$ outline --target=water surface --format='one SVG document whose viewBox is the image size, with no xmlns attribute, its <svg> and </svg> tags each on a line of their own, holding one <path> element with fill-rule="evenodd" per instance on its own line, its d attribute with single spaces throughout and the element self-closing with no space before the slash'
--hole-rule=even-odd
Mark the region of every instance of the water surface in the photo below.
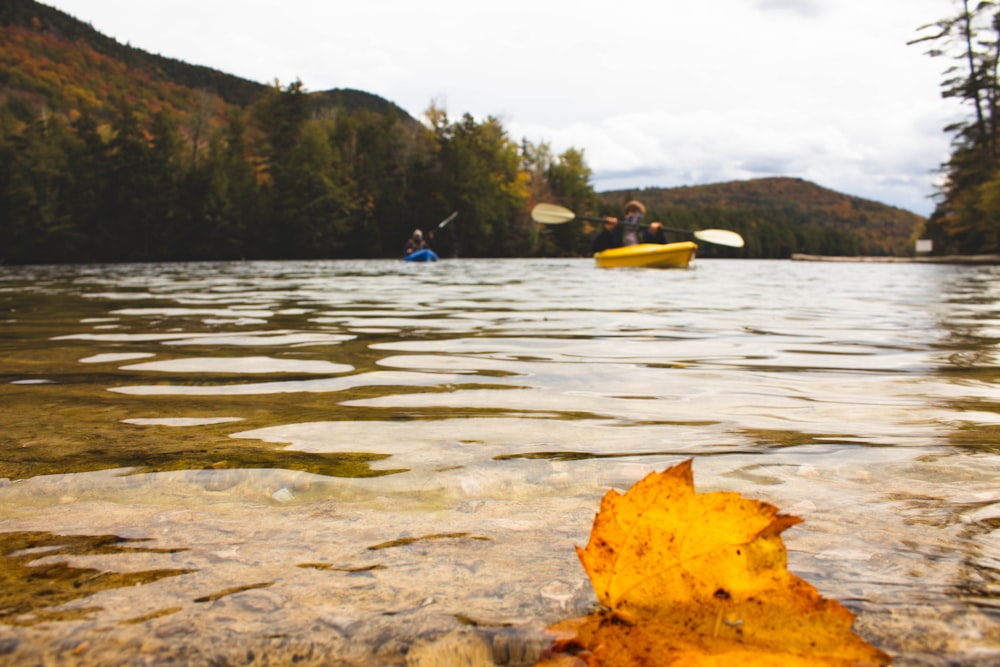
<svg viewBox="0 0 1000 667">
<path fill-rule="evenodd" d="M 0 549 L 4 582 L 0 612 L 0 663 L 117 664 L 418 664 L 453 653 L 506 665 L 532 664 L 544 644 L 545 625 L 592 609 L 594 595 L 572 548 L 585 543 L 602 494 L 692 456 L 699 490 L 736 490 L 806 519 L 785 534 L 791 569 L 858 613 L 857 632 L 905 665 L 977 665 L 1000 661 L 1000 270 L 996 267 L 701 260 L 690 270 L 596 270 L 590 260 L 450 260 L 424 266 L 389 261 L 275 262 L 0 268 L 0 401 Z"/>
</svg>

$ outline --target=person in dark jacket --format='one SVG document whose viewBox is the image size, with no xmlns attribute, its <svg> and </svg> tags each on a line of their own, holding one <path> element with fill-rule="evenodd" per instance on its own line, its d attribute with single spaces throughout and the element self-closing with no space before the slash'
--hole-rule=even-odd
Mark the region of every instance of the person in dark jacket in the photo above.
<svg viewBox="0 0 1000 667">
<path fill-rule="evenodd" d="M 617 220 L 608 218 L 605 222 L 602 230 L 593 238 L 591 249 L 593 253 L 601 252 L 608 249 L 613 248 L 620 247 L 622 244 L 620 232 L 618 225 Z"/>
<path fill-rule="evenodd" d="M 422 231 L 416 228 L 404 246 L 403 255 L 405 257 L 417 251 L 431 247 L 429 244 L 424 238 Z"/>
<path fill-rule="evenodd" d="M 639 243 L 640 239 L 640 232 L 645 212 L 645 206 L 640 202 L 636 200 L 631 200 L 625 204 L 624 213 L 624 218 L 620 220 L 612 217 L 607 219 L 616 223 L 620 229 L 621 245 L 626 246 L 635 245 Z"/>
</svg>

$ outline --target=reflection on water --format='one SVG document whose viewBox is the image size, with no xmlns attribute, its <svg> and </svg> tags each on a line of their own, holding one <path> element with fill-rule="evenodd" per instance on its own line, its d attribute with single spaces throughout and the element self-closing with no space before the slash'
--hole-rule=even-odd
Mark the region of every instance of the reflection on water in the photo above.
<svg viewBox="0 0 1000 667">
<path fill-rule="evenodd" d="M 572 547 L 585 543 L 600 497 L 608 487 L 625 488 L 648 472 L 692 456 L 699 489 L 729 489 L 766 500 L 806 520 L 786 535 L 792 569 L 859 613 L 857 631 L 907 665 L 972 665 L 1000 661 L 1000 390 L 1000 270 L 994 267 L 705 260 L 689 271 L 597 270 L 586 260 L 453 260 L 425 266 L 383 261 L 2 268 L 0 523 L 6 581 L 0 663 L 118 664 L 140 654 L 148 661 L 326 664 L 416 664 L 454 654 L 501 664 L 532 664 L 545 642 L 541 630 L 552 621 L 588 611 L 595 600 Z M 40 571 L 61 573 L 52 597 L 36 599 Z"/>
</svg>

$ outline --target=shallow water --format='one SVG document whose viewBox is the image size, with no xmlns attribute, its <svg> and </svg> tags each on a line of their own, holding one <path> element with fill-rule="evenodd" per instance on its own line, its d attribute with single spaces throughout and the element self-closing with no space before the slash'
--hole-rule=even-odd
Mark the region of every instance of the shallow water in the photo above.
<svg viewBox="0 0 1000 667">
<path fill-rule="evenodd" d="M 531 664 L 545 644 L 545 625 L 590 611 L 595 598 L 572 547 L 585 544 L 601 496 L 610 487 L 624 489 L 646 474 L 692 456 L 698 490 L 728 489 L 765 500 L 806 521 L 785 533 L 790 569 L 857 613 L 856 631 L 906 665 L 1000 664 L 1000 271 L 997 267 L 699 260 L 691 270 L 599 270 L 582 260 L 450 260 L 424 266 L 389 261 L 295 262 L 0 268 L 0 399 L 0 573 L 0 664 L 446 664 L 457 655 L 474 664 Z"/>
</svg>

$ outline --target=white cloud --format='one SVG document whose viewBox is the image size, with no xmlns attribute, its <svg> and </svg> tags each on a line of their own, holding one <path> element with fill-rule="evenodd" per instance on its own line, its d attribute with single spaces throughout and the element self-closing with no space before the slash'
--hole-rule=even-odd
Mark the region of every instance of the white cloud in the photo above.
<svg viewBox="0 0 1000 667">
<path fill-rule="evenodd" d="M 808 18 L 816 18 L 824 13 L 823 3 L 818 0 L 756 0 L 755 7 L 765 11 L 770 10 L 784 11 L 796 14 Z"/>
</svg>

